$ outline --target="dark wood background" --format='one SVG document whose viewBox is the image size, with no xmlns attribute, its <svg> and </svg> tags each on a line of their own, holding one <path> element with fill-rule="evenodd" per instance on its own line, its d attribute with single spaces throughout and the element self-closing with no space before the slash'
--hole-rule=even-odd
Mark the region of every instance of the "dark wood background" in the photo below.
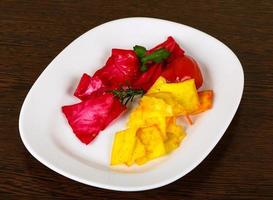
<svg viewBox="0 0 273 200">
<path fill-rule="evenodd" d="M 146 0 L 142 1 L 102 1 L 98 0 L 88 1 L 6 1 L 0 0 L 0 9 L 0 103 L 0 199 L 18 199 L 22 197 L 29 199 L 41 198 L 50 199 L 118 199 L 122 198 L 135 199 L 273 199 L 273 194 L 273 105 L 273 41 L 273 1 L 173 1 Z M 100 24 L 115 19 L 133 16 L 144 16 L 161 18 L 189 25 L 214 36 L 229 46 L 238 56 L 243 66 L 245 74 L 245 83 L 244 94 L 238 111 L 236 115 L 221 141 L 205 160 L 189 174 L 175 182 L 164 187 L 148 191 L 127 193 L 111 191 L 87 186 L 64 177 L 48 169 L 31 156 L 22 143 L 18 131 L 18 119 L 20 108 L 29 89 L 39 75 L 56 55 L 73 40 L 86 31 Z"/>
</svg>

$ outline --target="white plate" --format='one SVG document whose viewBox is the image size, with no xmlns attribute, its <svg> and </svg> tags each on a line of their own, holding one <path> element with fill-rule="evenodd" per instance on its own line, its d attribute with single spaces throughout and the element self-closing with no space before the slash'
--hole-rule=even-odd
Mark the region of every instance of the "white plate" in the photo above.
<svg viewBox="0 0 273 200">
<path fill-rule="evenodd" d="M 125 191 L 135 191 L 156 188 L 172 182 L 180 178 L 192 170 L 205 158 L 218 142 L 230 123 L 238 107 L 243 91 L 244 77 L 242 67 L 238 59 L 230 49 L 218 40 L 202 32 L 188 26 L 164 20 L 149 18 L 127 18 L 108 22 L 89 31 L 78 38 L 65 48 L 48 66 L 33 85 L 24 102 L 20 113 L 19 126 L 22 141 L 30 153 L 42 163 L 51 169 L 71 179 L 90 185 L 102 188 Z M 86 146 L 75 137 L 60 109 L 62 105 L 72 104 L 78 102 L 73 93 L 82 74 L 86 72 L 92 74 L 105 63 L 107 58 L 110 54 L 111 48 L 122 48 L 131 49 L 136 43 L 150 48 L 165 40 L 168 36 L 173 36 L 187 53 L 197 59 L 201 66 L 205 82 L 203 89 L 213 89 L 215 94 L 213 109 L 196 117 L 194 125 L 186 128 L 187 136 L 178 150 L 163 158 L 158 159 L 140 167 L 136 166 L 129 168 L 124 166 L 110 167 L 109 162 L 113 137 L 115 132 L 124 128 L 126 116 L 121 117 L 100 134 L 92 144 Z"/>
</svg>

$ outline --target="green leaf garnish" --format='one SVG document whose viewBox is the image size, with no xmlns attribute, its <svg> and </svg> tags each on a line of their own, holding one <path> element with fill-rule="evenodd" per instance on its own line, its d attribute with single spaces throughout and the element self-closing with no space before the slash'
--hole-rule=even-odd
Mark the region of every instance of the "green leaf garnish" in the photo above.
<svg viewBox="0 0 273 200">
<path fill-rule="evenodd" d="M 137 45 L 136 44 L 133 48 L 135 52 L 141 63 L 140 71 L 142 72 L 146 72 L 148 70 L 147 63 L 152 62 L 158 63 L 162 62 L 170 56 L 170 52 L 165 49 L 166 48 L 161 48 L 157 50 L 156 49 L 153 53 L 146 55 L 147 51 L 147 50 L 145 47 Z"/>
<path fill-rule="evenodd" d="M 133 48 L 138 58 L 140 58 L 140 59 L 144 57 L 147 51 L 145 47 L 137 45 L 136 44 Z"/>
<path fill-rule="evenodd" d="M 158 63 L 162 62 L 163 61 L 169 57 L 170 53 L 170 52 L 163 48 L 156 50 L 152 53 L 148 55 L 147 55 L 141 59 L 142 64 L 143 63 L 147 63 L 148 61 L 152 61 Z"/>
<path fill-rule="evenodd" d="M 146 72 L 148 69 L 146 65 L 144 64 L 142 64 L 140 70 L 142 72 Z"/>
</svg>

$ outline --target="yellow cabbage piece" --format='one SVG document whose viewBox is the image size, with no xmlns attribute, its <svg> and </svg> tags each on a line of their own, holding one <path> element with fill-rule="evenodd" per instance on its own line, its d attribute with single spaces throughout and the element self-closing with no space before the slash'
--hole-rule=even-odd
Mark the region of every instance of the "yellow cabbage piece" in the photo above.
<svg viewBox="0 0 273 200">
<path fill-rule="evenodd" d="M 143 122 L 143 112 L 141 107 L 139 106 L 133 110 L 130 114 L 129 119 L 127 125 L 127 126 L 132 128 L 133 129 L 138 129 L 138 127 L 142 126 Z"/>
<path fill-rule="evenodd" d="M 160 76 L 152 86 L 147 92 L 146 94 L 148 94 L 160 92 L 160 88 L 162 84 L 166 84 L 166 79 L 164 77 Z"/>
<path fill-rule="evenodd" d="M 144 127 L 149 126 L 156 125 L 159 129 L 164 140 L 166 137 L 166 133 L 165 135 L 166 129 L 166 123 L 165 118 L 173 115 L 172 107 L 164 102 L 162 99 L 154 98 L 155 97 L 144 96 L 141 101 L 140 104 L 144 114 L 143 115 L 143 125 Z"/>
<path fill-rule="evenodd" d="M 136 141 L 134 149 L 133 154 L 130 160 L 125 163 L 129 166 L 131 166 L 136 160 L 140 160 L 143 157 L 145 157 L 146 151 L 145 152 L 145 147 L 142 143 L 138 137 L 136 137 Z"/>
<path fill-rule="evenodd" d="M 199 100 L 195 84 L 194 79 L 187 80 L 182 82 L 174 83 L 166 83 L 166 81 L 163 77 L 159 77 L 157 80 L 147 93 L 148 94 L 156 93 L 161 92 L 168 92 L 172 94 L 176 99 L 178 103 L 182 105 L 188 113 L 190 113 L 197 109 L 199 106 Z"/>
<path fill-rule="evenodd" d="M 136 138 L 135 135 L 135 131 L 132 129 L 127 129 L 116 133 L 113 146 L 112 149 L 112 154 L 111 165 L 116 165 L 126 163 L 126 162 L 131 160 L 132 154 L 135 146 L 135 142 Z"/>
<path fill-rule="evenodd" d="M 150 96 L 143 96 L 141 100 L 140 105 L 143 111 L 144 112 L 148 113 L 151 117 L 152 116 L 158 117 L 158 113 L 159 114 L 166 116 L 172 116 L 173 114 L 172 107 L 163 100 L 161 99 Z"/>
<path fill-rule="evenodd" d="M 127 122 L 128 129 L 121 131 L 116 134 L 113 146 L 111 165 L 124 164 L 130 166 L 135 163 L 141 165 L 153 159 L 166 155 L 178 147 L 185 136 L 186 135 L 183 127 L 176 124 L 176 117 L 180 115 L 186 115 L 192 111 L 199 107 L 199 101 L 194 81 L 190 80 L 178 83 L 167 83 L 163 77 L 159 77 L 158 79 L 143 98 L 141 100 L 138 107 L 131 112 L 128 123 Z"/>
<path fill-rule="evenodd" d="M 169 92 L 173 94 L 176 98 L 179 103 L 184 106 L 187 111 L 187 112 L 191 112 L 195 110 L 199 107 L 199 100 L 195 84 L 194 79 L 190 79 L 182 82 L 176 83 L 170 83 L 161 85 L 160 90 L 161 91 Z"/>
<path fill-rule="evenodd" d="M 182 126 L 176 125 L 176 120 L 177 119 L 173 118 L 169 120 L 167 127 L 167 137 L 168 139 L 164 142 L 166 152 L 169 153 L 178 147 L 186 135 L 186 134 Z"/>
<path fill-rule="evenodd" d="M 166 117 L 174 116 L 173 115 L 172 106 L 169 106 L 171 105 L 165 103 L 165 101 L 161 99 L 148 96 L 144 96 L 141 101 L 139 107 L 133 111 L 132 112 L 129 118 L 128 126 L 131 128 L 135 128 L 136 129 L 140 127 L 145 127 L 155 125 L 159 128 L 161 135 L 163 139 L 166 139 Z"/>
<path fill-rule="evenodd" d="M 156 126 L 149 126 L 151 127 L 140 128 L 137 133 L 137 135 L 142 143 L 144 144 L 146 152 L 146 158 L 149 160 L 157 158 L 166 154 L 164 143 L 159 130 Z"/>
<path fill-rule="evenodd" d="M 186 115 L 187 113 L 186 109 L 180 104 L 178 102 L 175 97 L 174 97 L 172 93 L 168 92 L 155 92 L 157 93 L 153 93 L 146 95 L 152 97 L 153 97 L 164 100 L 165 102 L 166 103 L 172 107 L 173 115 L 177 116 L 182 115 Z"/>
</svg>

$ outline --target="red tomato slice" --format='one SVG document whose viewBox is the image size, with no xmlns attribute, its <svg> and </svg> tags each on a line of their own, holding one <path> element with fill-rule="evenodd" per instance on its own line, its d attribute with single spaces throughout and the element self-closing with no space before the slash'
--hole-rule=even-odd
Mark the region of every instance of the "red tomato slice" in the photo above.
<svg viewBox="0 0 273 200">
<path fill-rule="evenodd" d="M 197 90 L 201 86 L 203 82 L 203 78 L 199 67 L 197 63 L 192 57 L 185 55 L 175 59 L 175 60 L 168 64 L 164 71 L 163 70 L 162 76 L 168 80 L 166 81 L 173 82 L 180 82 L 189 79 L 194 79 L 195 81 L 196 86 Z"/>
</svg>

